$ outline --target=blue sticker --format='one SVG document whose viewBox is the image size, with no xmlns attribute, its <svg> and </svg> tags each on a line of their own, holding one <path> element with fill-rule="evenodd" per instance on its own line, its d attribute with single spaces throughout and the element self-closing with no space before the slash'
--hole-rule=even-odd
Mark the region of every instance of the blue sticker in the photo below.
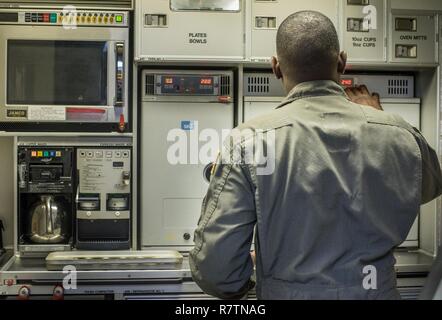
<svg viewBox="0 0 442 320">
<path fill-rule="evenodd" d="M 195 126 L 194 121 L 181 121 L 181 129 L 187 131 L 191 131 L 195 129 Z"/>
</svg>

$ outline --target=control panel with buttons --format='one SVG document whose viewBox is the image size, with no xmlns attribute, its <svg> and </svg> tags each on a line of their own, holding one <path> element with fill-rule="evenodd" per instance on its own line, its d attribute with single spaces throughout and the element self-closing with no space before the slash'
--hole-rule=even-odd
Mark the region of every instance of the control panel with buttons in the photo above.
<svg viewBox="0 0 442 320">
<path fill-rule="evenodd" d="M 129 25 L 128 20 L 128 12 L 100 11 L 81 11 L 71 10 L 73 11 L 65 10 L 55 11 L 31 10 L 33 11 L 26 10 L 16 12 L 10 12 L 11 17 L 12 17 L 3 22 L 10 24 L 30 25 L 38 25 L 71 26 L 95 26 L 126 27 Z M 3 23 L 0 19 L 0 24 Z"/>
<path fill-rule="evenodd" d="M 119 208 L 119 210 L 109 210 L 105 207 L 109 197 L 114 199 L 114 195 L 118 195 L 118 200 L 122 194 L 130 194 L 131 160 L 131 149 L 77 149 L 77 167 L 79 184 L 78 188 L 79 202 L 85 201 L 90 203 L 90 199 L 99 197 L 95 203 L 102 203 L 101 207 L 94 211 L 98 218 L 110 217 L 114 217 L 116 212 L 120 213 L 116 217 L 124 217 L 128 218 L 128 209 L 120 210 L 126 206 L 111 206 L 111 208 Z M 78 215 L 83 216 L 91 217 L 91 214 L 87 214 L 86 210 L 80 210 Z M 87 208 L 89 205 L 81 205 L 80 208 Z M 109 214 L 104 214 L 108 211 Z M 125 202 L 125 205 L 129 204 Z"/>
<path fill-rule="evenodd" d="M 76 163 L 78 184 L 76 200 L 77 204 L 76 216 L 77 232 L 77 248 L 88 250 L 127 249 L 131 212 L 131 148 L 77 148 L 77 159 Z M 118 247 L 112 247 L 117 243 Z"/>
</svg>

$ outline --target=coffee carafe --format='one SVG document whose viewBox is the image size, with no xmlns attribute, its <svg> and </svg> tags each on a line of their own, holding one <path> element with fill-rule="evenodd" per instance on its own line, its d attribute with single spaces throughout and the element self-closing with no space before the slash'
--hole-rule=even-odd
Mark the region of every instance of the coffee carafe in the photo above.
<svg viewBox="0 0 442 320">
<path fill-rule="evenodd" d="M 57 201 L 54 196 L 46 195 L 41 196 L 39 201 L 32 206 L 30 213 L 29 238 L 33 243 L 42 244 L 57 244 L 66 242 L 68 239 L 68 218 L 67 213 L 62 203 Z"/>
</svg>

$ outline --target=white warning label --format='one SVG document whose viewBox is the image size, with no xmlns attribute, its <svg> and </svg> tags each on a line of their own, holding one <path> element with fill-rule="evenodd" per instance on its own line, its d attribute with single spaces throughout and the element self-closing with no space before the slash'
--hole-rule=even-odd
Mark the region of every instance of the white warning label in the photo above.
<svg viewBox="0 0 442 320">
<path fill-rule="evenodd" d="M 66 108 L 64 107 L 47 107 L 33 106 L 28 108 L 28 120 L 37 121 L 65 121 L 66 119 Z"/>
</svg>

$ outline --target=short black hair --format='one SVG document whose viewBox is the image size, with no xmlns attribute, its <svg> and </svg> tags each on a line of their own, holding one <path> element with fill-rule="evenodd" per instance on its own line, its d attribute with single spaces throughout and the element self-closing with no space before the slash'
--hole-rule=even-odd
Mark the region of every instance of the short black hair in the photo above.
<svg viewBox="0 0 442 320">
<path fill-rule="evenodd" d="M 293 14 L 286 18 L 278 29 L 277 38 L 277 54 L 281 63 L 290 72 L 327 72 L 336 67 L 340 50 L 339 40 L 337 32 L 335 27 L 330 19 L 321 13 L 314 11 L 301 11 Z"/>
</svg>

